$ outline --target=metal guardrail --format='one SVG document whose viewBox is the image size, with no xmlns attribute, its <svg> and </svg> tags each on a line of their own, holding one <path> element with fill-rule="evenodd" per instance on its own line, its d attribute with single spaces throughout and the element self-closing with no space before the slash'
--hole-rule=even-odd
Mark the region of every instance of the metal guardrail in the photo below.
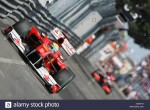
<svg viewBox="0 0 150 110">
<path fill-rule="evenodd" d="M 50 20 L 47 19 L 46 13 L 42 13 L 44 12 L 40 11 L 44 9 L 44 7 L 42 7 L 39 3 L 32 0 L 29 1 L 29 0 L 1 0 L 0 3 L 0 17 L 3 18 L 9 17 L 15 21 L 19 21 L 19 19 L 26 18 L 30 19 L 31 20 L 36 24 L 39 29 L 39 30 L 44 32 L 48 35 L 49 35 L 50 29 L 50 28 L 54 28 L 55 27 L 54 25 L 50 25 Z M 45 10 L 47 9 L 43 10 L 46 12 Z"/>
<path fill-rule="evenodd" d="M 39 30 L 45 33 L 52 39 L 54 39 L 50 34 L 50 29 L 53 29 L 54 27 L 58 27 L 67 33 L 71 37 L 71 41 L 70 41 L 72 45 L 76 48 L 83 42 L 83 39 L 80 39 L 73 31 L 69 26 L 65 25 L 65 23 L 63 22 L 68 22 L 72 24 L 70 25 L 76 24 L 76 22 L 72 22 L 72 21 L 69 22 L 68 18 L 74 14 L 69 12 L 69 9 L 72 9 L 72 11 L 75 7 L 73 9 L 70 7 L 76 5 L 71 2 L 68 2 L 67 5 L 68 6 L 64 5 L 62 10 L 58 10 L 60 9 L 55 7 L 61 6 L 61 5 L 60 1 L 55 3 L 51 6 L 50 7 L 51 11 L 49 12 L 46 8 L 41 5 L 38 0 L 0 0 L 0 18 L 4 18 L 8 17 L 14 20 L 14 21 L 18 21 L 20 20 L 18 19 L 27 18 L 34 22 L 37 26 Z M 74 0 L 74 3 L 78 3 L 78 0 Z M 56 15 L 56 16 L 51 16 L 54 14 L 52 14 L 54 11 Z M 84 0 L 80 0 L 82 5 Z M 80 20 L 78 20 L 76 21 L 80 22 Z M 66 15 L 70 14 L 69 15 L 69 16 Z M 57 15 L 59 17 L 56 17 Z M 75 9 L 74 11 L 76 12 Z M 115 0 L 111 0 L 113 1 Z M 66 11 L 67 9 L 67 13 Z M 64 21 L 62 20 L 66 20 Z"/>
<path fill-rule="evenodd" d="M 58 1 L 53 4 L 54 5 L 49 5 L 47 6 L 50 13 L 58 20 L 62 23 L 66 25 L 71 31 L 75 32 L 74 29 L 78 24 L 80 24 L 85 17 L 94 10 L 98 12 L 102 17 L 103 19 L 107 19 L 107 18 L 115 16 L 116 10 L 115 6 L 116 4 L 115 0 L 68 0 L 58 0 Z M 76 42 L 77 46 L 80 46 L 78 45 L 82 44 L 77 41 L 77 37 L 79 39 L 80 37 L 81 41 L 85 40 L 88 36 L 94 33 L 97 28 L 99 28 L 99 25 L 98 25 L 92 29 L 85 34 L 86 35 L 80 36 L 75 35 L 74 38 L 74 43 Z M 101 21 L 101 24 L 103 25 L 107 24 L 103 21 Z M 107 22 L 111 24 L 111 21 Z"/>
<path fill-rule="evenodd" d="M 71 42 L 73 45 L 73 46 L 77 45 L 77 44 L 73 42 L 78 40 L 72 37 L 75 36 L 74 33 L 73 33 L 62 23 L 61 23 L 51 15 L 47 9 L 40 4 L 38 0 L 0 0 L 0 18 L 4 19 L 4 18 L 8 17 L 17 22 L 18 20 L 23 18 L 27 18 L 35 23 L 39 30 L 45 33 L 52 39 L 54 39 L 50 34 L 50 29 L 53 29 L 54 27 L 58 27 L 67 33 L 71 36 Z"/>
</svg>

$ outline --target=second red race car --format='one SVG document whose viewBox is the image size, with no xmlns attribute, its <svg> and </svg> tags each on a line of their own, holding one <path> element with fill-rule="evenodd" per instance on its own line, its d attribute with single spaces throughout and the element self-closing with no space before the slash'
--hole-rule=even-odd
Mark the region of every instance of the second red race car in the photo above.
<svg viewBox="0 0 150 110">
<path fill-rule="evenodd" d="M 92 75 L 94 78 L 103 89 L 104 90 L 106 94 L 110 94 L 112 91 L 112 81 L 116 80 L 115 79 L 114 76 L 107 72 L 105 74 L 102 72 L 100 71 L 102 70 L 97 70 L 93 72 Z"/>
<path fill-rule="evenodd" d="M 30 20 L 24 19 L 5 29 L 3 32 L 9 39 L 17 48 L 21 53 L 27 60 L 29 64 L 36 72 L 40 78 L 41 78 L 45 85 L 48 90 L 53 93 L 59 92 L 61 90 L 69 84 L 75 77 L 75 75 L 71 70 L 65 63 L 64 65 L 64 60 L 60 52 L 59 53 L 59 48 L 63 48 L 68 54 L 70 56 L 74 54 L 75 52 L 74 48 L 72 46 L 69 42 L 64 34 L 57 28 L 51 31 L 52 35 L 56 38 L 56 37 L 58 38 L 54 41 L 50 40 L 47 36 L 42 33 L 40 33 L 36 27 L 32 25 L 32 23 L 28 21 Z M 53 34 L 56 33 L 56 29 L 57 30 L 57 34 Z"/>
</svg>

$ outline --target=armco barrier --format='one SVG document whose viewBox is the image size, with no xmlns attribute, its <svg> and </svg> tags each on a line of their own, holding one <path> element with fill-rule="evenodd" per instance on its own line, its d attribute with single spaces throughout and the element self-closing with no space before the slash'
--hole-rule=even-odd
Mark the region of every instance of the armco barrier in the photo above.
<svg viewBox="0 0 150 110">
<path fill-rule="evenodd" d="M 50 29 L 53 29 L 54 27 L 58 27 L 67 33 L 68 33 L 71 38 L 71 44 L 72 42 L 73 46 L 77 46 L 77 45 L 76 41 L 81 42 L 79 38 L 66 26 L 58 21 L 52 16 L 51 15 L 48 10 L 41 5 L 38 0 L 0 0 L 0 18 L 4 19 L 4 18 L 8 17 L 14 20 L 15 21 L 19 21 L 19 19 L 26 18 L 30 19 L 31 20 L 36 24 L 40 31 L 41 31 L 47 34 L 48 35 L 50 35 Z M 52 36 L 51 39 L 54 39 Z"/>
<path fill-rule="evenodd" d="M 42 13 L 39 11 L 37 11 L 35 2 L 31 0 L 30 1 L 24 0 L 3 0 L 1 1 L 0 2 L 0 17 L 3 18 L 9 17 L 15 21 L 19 21 L 19 19 L 26 18 L 27 18 L 33 21 L 39 28 L 39 30 L 45 32 L 47 34 L 49 34 L 50 30 L 50 28 L 52 28 L 55 26 L 51 27 L 49 26 L 50 22 L 46 19 L 43 17 L 43 13 Z M 38 5 L 39 10 L 43 8 L 42 6 Z"/>
</svg>

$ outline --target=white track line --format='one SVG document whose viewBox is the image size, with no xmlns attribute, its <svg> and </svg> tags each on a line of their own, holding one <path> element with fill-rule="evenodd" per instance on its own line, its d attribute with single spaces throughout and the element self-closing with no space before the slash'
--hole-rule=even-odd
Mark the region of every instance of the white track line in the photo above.
<svg viewBox="0 0 150 110">
<path fill-rule="evenodd" d="M 12 64 L 21 65 L 26 65 L 24 61 L 12 59 L 0 57 L 0 63 Z"/>
<path fill-rule="evenodd" d="M 4 73 L 0 70 L 0 75 L 4 77 L 5 79 L 5 77 Z"/>
</svg>

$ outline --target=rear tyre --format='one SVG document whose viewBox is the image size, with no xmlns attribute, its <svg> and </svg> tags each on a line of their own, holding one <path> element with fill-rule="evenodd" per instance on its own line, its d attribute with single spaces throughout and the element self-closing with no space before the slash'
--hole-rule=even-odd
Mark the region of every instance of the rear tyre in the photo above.
<svg viewBox="0 0 150 110">
<path fill-rule="evenodd" d="M 45 87 L 50 94 L 54 93 L 50 90 L 51 85 L 47 84 L 45 84 Z"/>
<path fill-rule="evenodd" d="M 59 72 L 54 74 L 53 77 L 56 81 L 61 87 L 62 90 L 66 85 L 67 87 L 67 83 L 68 84 L 75 78 L 75 74 L 68 68 L 69 69 L 63 69 L 59 71 Z"/>
<path fill-rule="evenodd" d="M 30 22 L 26 19 L 23 19 L 19 21 L 13 25 L 13 27 L 18 34 L 22 37 L 30 30 L 32 26 Z"/>
</svg>

